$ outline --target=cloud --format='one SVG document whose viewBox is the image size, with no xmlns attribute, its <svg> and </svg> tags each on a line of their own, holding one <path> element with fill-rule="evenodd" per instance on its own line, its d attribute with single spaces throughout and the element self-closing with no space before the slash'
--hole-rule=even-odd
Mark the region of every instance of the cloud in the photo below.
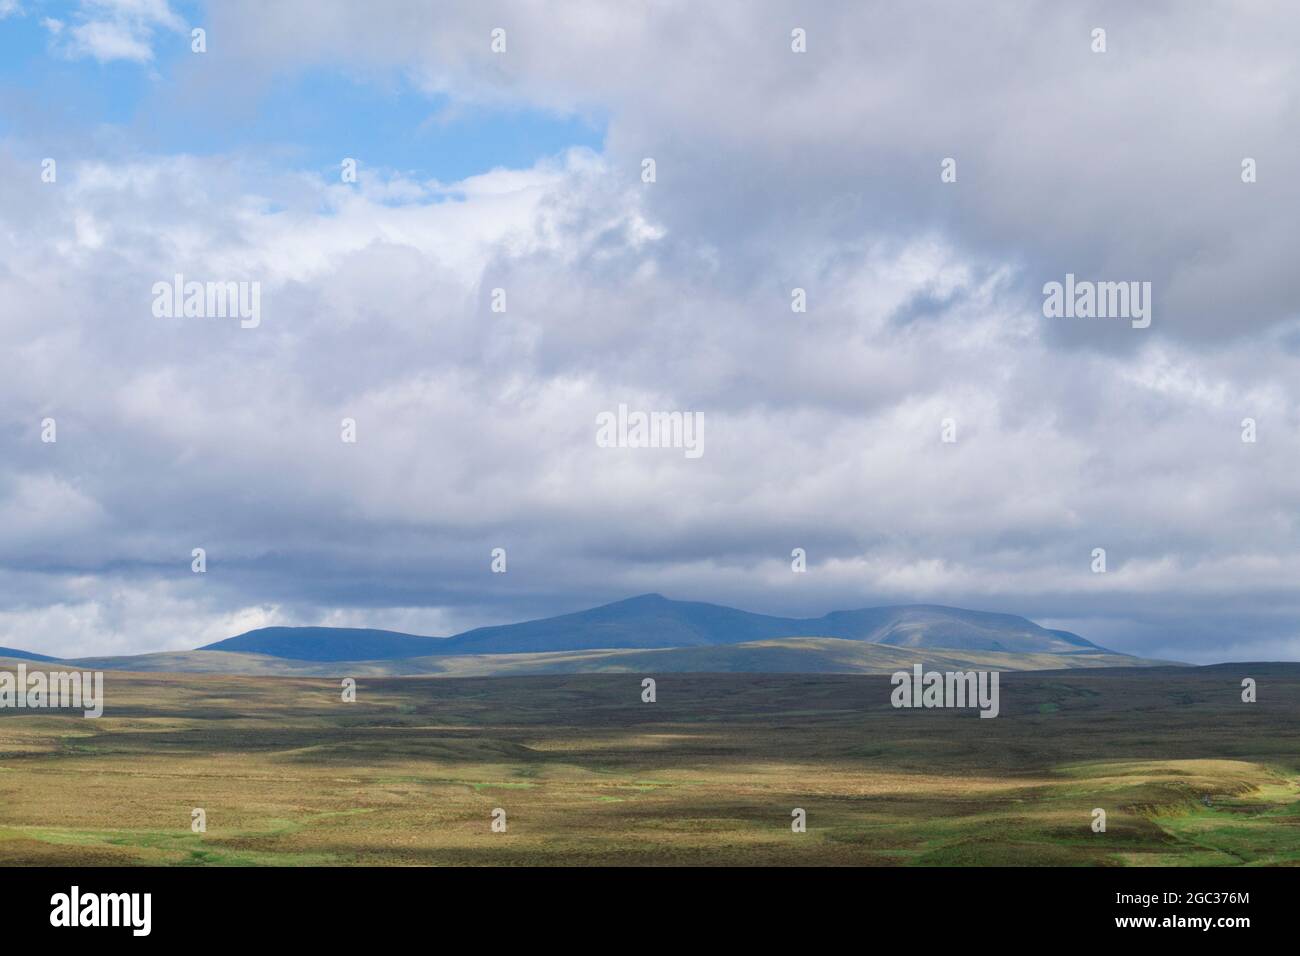
<svg viewBox="0 0 1300 956">
<path fill-rule="evenodd" d="M 208 96 L 252 95 L 260 81 L 329 64 L 404 73 L 463 108 L 511 103 L 609 115 L 607 147 L 441 184 L 385 169 L 381 142 L 367 143 L 356 185 L 237 149 L 209 158 L 107 150 L 61 162 L 58 187 L 28 185 L 40 153 L 22 143 L 0 153 L 0 294 L 10 306 L 0 370 L 0 536 L 0 643 L 42 649 L 189 647 L 256 622 L 395 622 L 436 634 L 653 591 L 785 614 L 919 600 L 1014 612 L 1070 627 L 1117 650 L 1198 661 L 1245 654 L 1300 657 L 1290 586 L 1296 575 L 1300 350 L 1290 265 L 1295 183 L 1279 172 L 1242 184 L 1240 156 L 1259 156 L 1261 171 L 1289 168 L 1297 135 L 1277 117 L 1293 84 L 1294 15 L 1236 17 L 1216 5 L 1194 19 L 1167 5 L 1097 7 L 1112 44 L 1104 56 L 1087 49 L 1092 20 L 1053 5 L 887 6 L 666 5 L 638 18 L 593 4 L 451 8 L 429 23 L 421 6 L 231 5 L 212 9 L 221 49 L 176 68 L 195 116 Z M 1156 317 L 1150 330 L 1043 318 L 1040 285 L 1065 273 L 1156 282 Z M 225 319 L 154 319 L 150 288 L 180 272 L 189 279 L 261 283 L 263 324 L 253 331 Z M 595 415 L 619 406 L 704 413 L 707 453 L 597 447 Z M 487 32 L 506 26 L 510 52 L 493 58 Z M 491 548 L 508 548 L 509 573 L 489 573 Z M 789 51 L 791 26 L 808 29 L 809 53 Z M 958 157 L 958 183 L 939 182 L 942 157 Z M 191 548 L 207 548 L 209 572 L 190 573 Z M 58 443 L 39 442 L 43 417 L 58 418 Z M 790 572 L 791 548 L 807 549 L 809 573 Z M 341 419 L 357 421 L 357 444 L 340 442 Z M 657 158 L 657 182 L 640 181 L 643 157 Z M 792 288 L 807 291 L 808 312 L 791 312 Z M 1107 573 L 1091 572 L 1096 547 L 1107 549 Z M 490 309 L 495 288 L 507 290 L 507 312 Z M 1258 441 L 1242 442 L 1244 418 L 1256 420 Z"/>
<path fill-rule="evenodd" d="M 1193 13 L 1176 4 L 1099 3 L 1086 10 L 1052 3 L 828 3 L 797 10 L 778 2 L 674 3 L 639 17 L 592 0 L 554 10 L 493 1 L 442 11 L 395 3 L 364 10 L 345 3 L 286 2 L 259 20 L 256 4 L 233 2 L 212 11 L 227 44 L 224 72 L 245 78 L 342 63 L 356 69 L 400 71 L 457 102 L 482 105 L 523 102 L 560 111 L 599 111 L 610 116 L 609 157 L 628 165 L 656 155 L 663 180 L 658 210 L 666 222 L 731 246 L 730 269 L 763 269 L 763 247 L 784 243 L 787 256 L 810 236 L 935 225 L 963 248 L 1025 265 L 1019 277 L 1027 304 L 1041 301 L 1041 285 L 1072 272 L 1082 277 L 1143 279 L 1156 287 L 1156 334 L 1221 341 L 1244 328 L 1293 321 L 1300 281 L 1284 252 L 1300 187 L 1285 171 L 1300 161 L 1300 141 L 1287 120 L 1297 76 L 1291 51 L 1300 39 L 1300 18 L 1284 3 L 1206 4 Z M 1105 325 L 1058 323 L 1053 333 L 1070 342 L 1127 350 L 1133 339 Z M 939 162 L 947 156 L 958 160 L 958 183 L 938 190 Z M 807 30 L 808 53 L 791 53 L 789 31 L 797 25 Z M 508 31 L 508 52 L 493 54 L 488 33 L 496 25 Z M 1264 173 L 1249 187 L 1241 181 L 1241 162 L 1250 156 Z M 1091 51 L 1091 30 L 1101 25 L 1109 32 L 1106 53 Z M 257 18 L 257 31 L 237 28 Z"/>
<path fill-rule="evenodd" d="M 153 42 L 159 29 L 176 33 L 185 31 L 185 22 L 171 10 L 166 0 L 82 0 L 71 25 L 49 17 L 43 21 L 62 54 L 72 59 L 91 58 L 101 63 L 122 60 L 144 64 L 154 60 Z"/>
</svg>

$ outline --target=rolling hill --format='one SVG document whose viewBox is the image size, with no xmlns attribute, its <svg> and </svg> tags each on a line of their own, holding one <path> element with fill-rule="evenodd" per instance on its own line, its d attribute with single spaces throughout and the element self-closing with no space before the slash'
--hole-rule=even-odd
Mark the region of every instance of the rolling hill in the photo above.
<svg viewBox="0 0 1300 956">
<path fill-rule="evenodd" d="M 234 651 L 310 661 L 385 660 L 431 655 L 503 654 L 606 649 L 686 648 L 737 644 L 792 637 L 821 637 L 916 649 L 939 648 L 977 652 L 1072 654 L 1106 653 L 1105 649 L 1069 632 L 1048 630 L 1022 617 L 932 605 L 915 605 L 839 611 L 811 619 L 774 617 L 707 603 L 674 601 L 657 594 L 646 594 L 584 611 L 514 624 L 479 628 L 441 639 L 389 632 L 339 628 L 262 628 L 202 647 L 206 651 Z"/>
<path fill-rule="evenodd" d="M 509 625 L 478 628 L 445 639 L 367 628 L 263 627 L 194 650 L 59 661 L 67 666 L 106 670 L 312 676 L 472 676 L 606 672 L 829 673 L 887 674 L 916 663 L 943 668 L 984 668 L 1013 671 L 1161 664 L 1109 651 L 1072 633 L 1044 628 L 1022 617 L 933 605 L 909 605 L 833 612 L 818 618 L 783 618 L 707 603 L 674 601 L 654 593 L 579 612 Z M 0 648 L 0 659 L 56 661 L 43 655 Z"/>
<path fill-rule="evenodd" d="M 289 659 L 320 662 L 351 660 L 385 660 L 407 658 L 439 653 L 439 646 L 446 642 L 439 639 L 376 629 L 320 627 L 266 627 L 257 629 L 202 647 L 197 650 L 251 653 Z"/>
<path fill-rule="evenodd" d="M 1150 666 L 1169 663 L 1104 652 L 1080 654 L 1024 653 L 931 648 L 923 650 L 844 639 L 806 637 L 677 648 L 603 649 L 525 653 L 492 653 L 342 661 L 299 660 L 237 651 L 215 653 L 201 650 L 114 657 L 85 658 L 63 663 L 83 669 L 168 673 L 199 673 L 271 676 L 376 678 L 404 676 L 464 677 L 604 673 L 750 673 L 889 674 L 921 662 L 927 669 L 1058 670 L 1103 667 Z"/>
<path fill-rule="evenodd" d="M 59 660 L 56 658 L 31 652 L 5 647 L 0 647 L 0 659 L 11 659 L 41 661 L 54 661 Z"/>
</svg>

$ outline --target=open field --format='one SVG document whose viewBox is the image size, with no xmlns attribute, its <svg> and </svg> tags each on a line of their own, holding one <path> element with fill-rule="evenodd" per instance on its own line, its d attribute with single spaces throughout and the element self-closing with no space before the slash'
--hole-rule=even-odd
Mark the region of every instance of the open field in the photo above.
<svg viewBox="0 0 1300 956">
<path fill-rule="evenodd" d="M 246 674 L 250 675 L 370 677 L 432 675 L 457 677 L 578 673 L 626 673 L 630 674 L 700 672 L 733 673 L 836 673 L 889 674 L 918 662 L 937 669 L 1044 670 L 1172 664 L 1105 652 L 1071 654 L 899 647 L 854 640 L 828 638 L 792 637 L 725 645 L 643 649 L 610 648 L 543 652 L 421 656 L 388 660 L 314 661 L 275 657 L 263 654 L 204 650 L 167 652 L 119 657 L 86 658 L 68 662 L 77 668 L 149 672 Z"/>
<path fill-rule="evenodd" d="M 357 703 L 341 703 L 338 681 L 320 678 L 106 673 L 106 714 L 97 721 L 55 712 L 0 711 L 0 864 L 958 864 L 1300 864 L 1300 664 L 1252 664 L 1194 668 L 1120 668 L 1002 674 L 1000 718 L 979 720 L 974 711 L 893 710 L 886 676 L 658 674 L 658 702 L 641 703 L 639 675 L 359 679 Z M 1259 703 L 1240 702 L 1243 675 L 1259 681 Z M 489 818 L 495 807 L 506 809 L 509 832 L 492 833 Z M 207 811 L 207 834 L 190 833 L 191 808 Z M 808 833 L 790 832 L 793 807 L 807 809 Z M 1089 829 L 1095 806 L 1109 813 L 1106 834 Z"/>
</svg>

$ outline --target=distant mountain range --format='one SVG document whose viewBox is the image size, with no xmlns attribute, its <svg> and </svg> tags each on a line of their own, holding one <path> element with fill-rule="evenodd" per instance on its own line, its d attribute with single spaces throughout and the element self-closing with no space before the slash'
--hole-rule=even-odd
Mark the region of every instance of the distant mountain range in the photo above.
<svg viewBox="0 0 1300 956">
<path fill-rule="evenodd" d="M 657 594 L 646 594 L 579 612 L 508 625 L 479 628 L 443 638 L 364 628 L 262 627 L 191 651 L 86 659 L 68 663 L 104 669 L 317 675 L 479 674 L 642 671 L 801 672 L 880 673 L 919 662 L 1011 670 L 1140 665 L 1152 662 L 1110 651 L 1070 632 L 1044 628 L 1022 617 L 934 605 L 906 605 L 833 612 L 817 618 L 789 618 L 758 614 L 710 603 L 674 601 Z M 0 647 L 0 658 L 52 659 Z"/>
<path fill-rule="evenodd" d="M 26 651 L 0 646 L 0 658 L 8 658 L 39 661 L 54 661 L 58 660 L 57 658 Z"/>
<path fill-rule="evenodd" d="M 580 612 L 514 624 L 479 628 L 442 639 L 369 629 L 306 627 L 269 627 L 255 630 L 199 648 L 206 651 L 235 651 L 308 661 L 385 660 L 423 656 L 529 653 L 607 649 L 679 648 L 737 644 L 781 638 L 806 637 L 836 638 L 897 647 L 1021 653 L 1108 653 L 1104 649 L 1072 633 L 1046 629 L 1022 617 L 932 605 L 894 606 L 835 612 L 813 619 L 773 617 L 708 603 L 675 601 L 658 594 L 646 594 Z"/>
<path fill-rule="evenodd" d="M 434 654 L 445 643 L 444 639 L 374 629 L 322 627 L 294 627 L 276 626 L 255 629 L 227 639 L 200 647 L 199 651 L 219 651 L 257 654 L 286 659 L 322 662 L 356 660 L 393 660 Z"/>
</svg>

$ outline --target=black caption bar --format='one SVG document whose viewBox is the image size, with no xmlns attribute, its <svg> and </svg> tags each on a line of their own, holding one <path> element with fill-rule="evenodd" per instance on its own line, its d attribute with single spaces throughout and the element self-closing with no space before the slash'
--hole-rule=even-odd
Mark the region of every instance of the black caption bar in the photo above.
<svg viewBox="0 0 1300 956">
<path fill-rule="evenodd" d="M 395 940 L 434 928 L 534 939 L 563 925 L 566 933 L 655 934 L 692 927 L 731 938 L 770 942 L 773 935 L 806 933 L 813 927 L 850 929 L 857 937 L 876 938 L 962 926 L 1002 933 L 1039 929 L 1077 937 L 1120 936 L 1185 938 L 1193 933 L 1225 941 L 1259 929 L 1278 931 L 1291 922 L 1281 911 L 1295 889 L 1295 874 L 1282 869 L 670 869 L 235 869 L 43 869 L 6 870 L 2 907 L 6 939 L 108 936 L 130 944 L 189 941 L 285 941 Z"/>
</svg>

